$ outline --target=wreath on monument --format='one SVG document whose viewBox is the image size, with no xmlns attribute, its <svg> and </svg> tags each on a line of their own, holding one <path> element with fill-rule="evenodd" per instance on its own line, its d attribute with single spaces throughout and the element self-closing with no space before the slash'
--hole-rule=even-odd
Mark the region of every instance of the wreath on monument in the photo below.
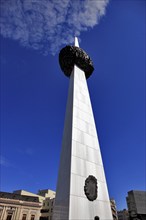
<svg viewBox="0 0 146 220">
<path fill-rule="evenodd" d="M 71 75 L 74 65 L 76 65 L 82 70 L 85 72 L 86 78 L 90 78 L 89 77 L 92 73 L 94 69 L 92 60 L 90 58 L 84 50 L 78 47 L 74 46 L 70 46 L 68 45 L 61 50 L 59 54 L 59 60 L 60 66 L 62 70 L 65 74 L 65 75 L 69 77 Z"/>
</svg>

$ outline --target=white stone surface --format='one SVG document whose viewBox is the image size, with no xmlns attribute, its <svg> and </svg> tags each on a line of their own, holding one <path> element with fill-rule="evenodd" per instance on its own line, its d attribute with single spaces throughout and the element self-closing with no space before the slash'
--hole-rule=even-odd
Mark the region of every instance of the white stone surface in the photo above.
<svg viewBox="0 0 146 220">
<path fill-rule="evenodd" d="M 112 220 L 112 217 L 107 187 L 101 155 L 94 119 L 87 85 L 84 72 L 75 66 L 70 78 L 70 83 L 66 114 L 61 157 L 57 189 L 56 196 L 56 200 L 54 210 L 53 220 L 94 220 L 94 216 L 99 216 L 101 220 Z M 88 200 L 84 192 L 84 187 L 86 178 L 90 175 L 94 175 L 97 179 L 98 185 L 98 196 L 96 200 L 92 202 Z M 77 38 L 76 40 L 76 45 L 78 46 Z"/>
<path fill-rule="evenodd" d="M 78 39 L 79 38 L 75 37 L 75 46 L 79 47 Z"/>
</svg>

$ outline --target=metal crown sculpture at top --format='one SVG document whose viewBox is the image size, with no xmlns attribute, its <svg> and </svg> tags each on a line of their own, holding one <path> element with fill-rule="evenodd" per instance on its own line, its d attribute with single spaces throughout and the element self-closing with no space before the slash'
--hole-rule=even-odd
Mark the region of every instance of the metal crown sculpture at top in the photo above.
<svg viewBox="0 0 146 220">
<path fill-rule="evenodd" d="M 62 49 L 59 54 L 59 60 L 60 66 L 62 70 L 66 76 L 70 77 L 71 74 L 73 69 L 74 65 L 77 65 L 80 69 L 84 71 L 85 73 L 86 78 L 89 78 L 92 73 L 94 70 L 93 63 L 89 56 L 87 54 L 84 50 L 76 46 L 70 46 L 68 45 Z"/>
</svg>

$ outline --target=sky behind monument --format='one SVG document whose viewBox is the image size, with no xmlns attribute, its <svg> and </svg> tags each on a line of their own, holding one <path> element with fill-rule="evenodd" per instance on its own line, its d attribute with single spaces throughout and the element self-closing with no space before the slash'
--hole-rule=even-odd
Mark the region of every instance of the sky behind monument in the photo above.
<svg viewBox="0 0 146 220">
<path fill-rule="evenodd" d="M 58 51 L 59 47 L 63 44 L 72 43 L 74 39 L 74 36 L 80 36 L 81 31 L 85 31 L 99 23 L 100 18 L 105 14 L 105 10 L 108 0 L 69 0 L 26 0 L 22 1 L 12 0 L 1 0 L 1 19 L 0 23 L 1 31 L 2 36 L 10 38 L 19 42 L 23 46 L 37 50 L 41 51 L 42 53 L 46 55 L 50 52 L 54 54 Z"/>
<path fill-rule="evenodd" d="M 146 162 L 145 141 L 146 132 L 145 127 L 145 62 L 146 58 L 145 53 L 145 24 L 146 2 L 143 0 L 134 0 L 120 1 L 111 0 L 106 8 L 106 13 L 101 6 L 101 13 L 106 14 L 100 20 L 99 24 L 95 25 L 99 19 L 94 19 L 94 23 L 84 25 L 90 19 L 85 20 L 83 28 L 79 29 L 80 33 L 80 47 L 84 49 L 91 57 L 94 63 L 95 70 L 91 77 L 88 79 L 88 83 L 101 149 L 110 196 L 116 199 L 118 209 L 126 208 L 126 203 L 125 198 L 128 191 L 134 189 L 141 190 L 145 190 L 145 166 Z M 9 24 L 9 20 L 4 20 L 5 24 L 3 28 L 1 39 L 1 141 L 0 156 L 1 170 L 0 181 L 1 191 L 12 191 L 18 189 L 24 189 L 30 191 L 35 192 L 39 189 L 50 188 L 55 190 L 56 186 L 62 137 L 69 81 L 60 70 L 58 59 L 59 48 L 65 46 L 67 42 L 67 36 L 66 27 L 70 32 L 70 36 L 74 34 L 73 30 L 74 26 L 63 23 L 56 29 L 57 38 L 53 41 L 55 34 L 52 37 L 47 46 L 51 51 L 45 49 L 46 42 L 41 41 L 42 47 L 37 48 L 22 46 L 20 39 L 14 41 L 14 37 L 18 36 L 15 31 Z M 77 24 L 79 18 L 78 14 L 84 8 L 78 8 L 79 4 L 77 4 L 67 9 L 71 12 L 76 9 L 76 13 L 74 18 Z M 86 13 L 83 17 L 88 14 L 93 15 L 97 15 L 97 13 L 90 12 L 91 7 L 89 4 Z M 5 38 L 4 31 L 6 26 L 11 38 Z M 17 11 L 17 5 L 15 5 L 13 15 L 19 15 L 20 10 Z M 18 17 L 17 22 L 20 21 L 22 26 L 24 26 L 22 16 Z M 59 42 L 59 35 L 58 30 L 60 30 L 61 36 L 64 41 Z M 10 12 L 6 11 L 3 15 L 8 19 Z M 33 14 L 30 9 L 26 12 L 31 15 Z M 51 18 L 48 25 L 53 25 Z M 52 16 L 54 19 L 54 10 L 52 8 Z M 33 33 L 36 35 L 37 25 Z M 29 30 L 33 30 L 33 23 L 32 25 Z M 46 54 L 49 52 L 47 56 L 43 56 L 42 53 Z M 33 43 L 30 41 L 25 41 L 25 43 Z M 53 56 L 49 53 L 57 53 Z M 26 30 L 23 34 L 28 34 Z M 66 18 L 62 17 L 63 22 Z M 64 1 L 65 4 L 70 1 Z M 45 3 L 49 1 L 41 1 Z M 33 34 L 31 36 L 33 40 Z"/>
</svg>

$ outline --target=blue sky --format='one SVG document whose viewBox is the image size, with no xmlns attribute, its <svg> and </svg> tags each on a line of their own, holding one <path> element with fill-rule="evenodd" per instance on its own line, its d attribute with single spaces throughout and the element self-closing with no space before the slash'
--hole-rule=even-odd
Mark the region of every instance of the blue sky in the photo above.
<svg viewBox="0 0 146 220">
<path fill-rule="evenodd" d="M 18 39 L 14 39 L 16 32 L 9 26 L 2 27 L 1 46 L 1 146 L 0 151 L 1 155 L 0 160 L 1 166 L 0 183 L 1 191 L 6 191 L 11 192 L 18 189 L 24 189 L 32 192 L 36 192 L 40 189 L 49 188 L 55 190 L 56 186 L 62 137 L 69 81 L 61 71 L 58 61 L 59 48 L 61 48 L 72 41 L 73 33 L 80 34 L 80 47 L 84 49 L 91 57 L 94 63 L 95 71 L 88 80 L 88 84 L 95 118 L 108 186 L 110 197 L 115 199 L 119 210 L 127 207 L 125 198 L 129 190 L 145 190 L 146 183 L 145 176 L 146 168 L 145 136 L 146 138 L 145 121 L 145 62 L 146 58 L 145 53 L 145 24 L 146 2 L 143 0 L 123 0 L 121 1 L 111 0 L 107 6 L 105 16 L 102 11 L 93 11 L 93 15 L 98 14 L 101 18 L 98 25 L 95 23 L 99 20 L 92 17 L 88 18 L 91 23 L 86 22 L 81 26 L 77 26 L 69 20 L 67 25 L 64 21 L 56 30 L 58 35 L 50 34 L 52 30 L 49 25 L 50 30 L 48 43 L 44 42 L 34 44 L 33 40 L 22 42 L 22 38 L 23 34 L 19 35 Z M 5 20 L 3 21 L 9 23 L 9 12 L 3 14 Z M 75 14 L 75 10 L 80 6 L 76 5 L 72 5 L 75 9 L 70 11 Z M 64 34 L 59 35 L 62 29 Z M 30 9 L 28 15 L 28 19 L 31 13 Z M 59 36 L 62 41 L 58 43 Z M 106 5 L 101 5 L 102 10 Z M 16 23 L 15 26 L 24 24 L 20 24 Z M 23 20 L 18 16 L 19 20 Z M 56 27 L 56 23 L 52 28 Z M 6 27 L 8 35 L 6 35 Z M 69 28 L 73 28 L 71 32 Z"/>
</svg>

